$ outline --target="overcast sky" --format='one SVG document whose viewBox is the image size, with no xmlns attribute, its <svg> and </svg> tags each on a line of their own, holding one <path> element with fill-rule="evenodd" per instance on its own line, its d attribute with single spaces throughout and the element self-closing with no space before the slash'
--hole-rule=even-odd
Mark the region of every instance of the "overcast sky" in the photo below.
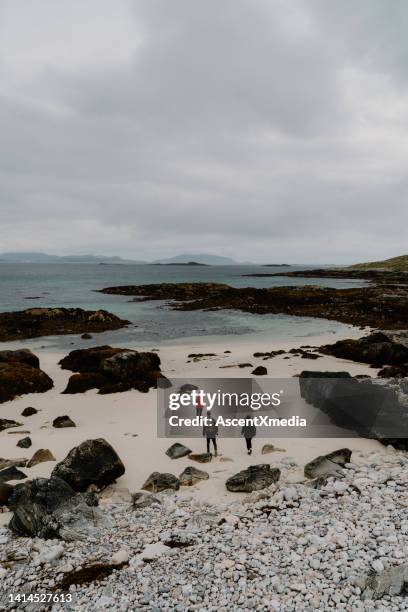
<svg viewBox="0 0 408 612">
<path fill-rule="evenodd" d="M 209 252 L 257 261 L 350 263 L 407 253 L 408 200 L 408 3 L 404 0 L 291 0 L 1 0 L 0 9 L 0 251 L 38 250 L 61 254 L 92 253 L 149 259 L 185 252 Z"/>
</svg>

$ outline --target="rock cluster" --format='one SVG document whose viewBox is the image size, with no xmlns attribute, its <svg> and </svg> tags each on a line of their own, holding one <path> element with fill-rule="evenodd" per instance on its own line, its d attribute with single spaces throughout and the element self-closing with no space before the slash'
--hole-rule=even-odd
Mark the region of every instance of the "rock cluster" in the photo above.
<svg viewBox="0 0 408 612">
<path fill-rule="evenodd" d="M 156 388 L 159 377 L 166 381 L 160 370 L 160 357 L 154 352 L 143 352 L 122 348 L 113 348 L 109 346 L 100 346 L 86 349 L 75 350 L 71 352 L 59 362 L 61 367 L 78 373 L 71 376 L 63 393 L 80 393 L 93 388 L 98 388 L 99 392 L 105 394 L 125 391 L 131 389 L 136 389 L 145 393 L 152 387 Z"/>
<path fill-rule="evenodd" d="M 0 341 L 4 342 L 49 335 L 76 334 L 87 332 L 99 332 L 118 329 L 128 325 L 129 321 L 123 320 L 115 315 L 104 310 L 89 311 L 78 308 L 33 308 L 20 311 L 0 313 Z"/>
</svg>

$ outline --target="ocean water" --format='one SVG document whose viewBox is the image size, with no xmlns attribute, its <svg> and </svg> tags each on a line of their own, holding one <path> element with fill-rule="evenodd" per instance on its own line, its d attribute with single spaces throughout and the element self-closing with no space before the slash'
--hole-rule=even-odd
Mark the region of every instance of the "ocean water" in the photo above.
<svg viewBox="0 0 408 612">
<path fill-rule="evenodd" d="M 168 309 L 162 301 L 135 303 L 127 296 L 113 296 L 99 293 L 94 290 L 114 285 L 140 284 L 170 282 L 221 282 L 237 287 L 261 287 L 315 284 L 339 288 L 362 286 L 364 282 L 353 280 L 289 278 L 285 277 L 246 277 L 242 275 L 256 273 L 270 273 L 303 268 L 299 267 L 288 268 L 257 266 L 189 266 L 61 264 L 19 264 L 0 263 L 0 312 L 18 310 L 37 306 L 58 307 L 80 307 L 86 309 L 105 309 L 131 321 L 132 325 L 128 328 L 97 335 L 101 342 L 152 345 L 168 340 L 210 335 L 223 335 L 227 336 L 257 332 L 264 332 L 277 339 L 306 339 L 311 336 L 340 333 L 349 327 L 336 322 L 309 318 L 280 315 L 258 315 L 228 311 L 210 312 L 179 312 Z M 73 338 L 54 337 L 51 345 L 57 348 L 67 348 Z"/>
</svg>

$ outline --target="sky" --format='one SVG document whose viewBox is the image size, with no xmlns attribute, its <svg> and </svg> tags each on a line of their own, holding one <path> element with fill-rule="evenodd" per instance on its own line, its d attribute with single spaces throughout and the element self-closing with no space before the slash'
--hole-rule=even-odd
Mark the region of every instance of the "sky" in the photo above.
<svg viewBox="0 0 408 612">
<path fill-rule="evenodd" d="M 2 0 L 0 7 L 0 251 L 42 251 L 59 254 L 95 253 L 151 260 L 184 252 L 213 253 L 256 262 L 319 263 L 346 263 L 380 259 L 407 253 L 408 189 L 408 3 L 404 0 L 337 0 L 217 0 L 19 0 Z"/>
</svg>

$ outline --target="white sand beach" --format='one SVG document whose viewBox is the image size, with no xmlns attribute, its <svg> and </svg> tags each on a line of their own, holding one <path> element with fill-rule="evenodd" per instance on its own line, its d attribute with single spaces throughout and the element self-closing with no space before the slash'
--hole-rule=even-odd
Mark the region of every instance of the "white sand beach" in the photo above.
<svg viewBox="0 0 408 612">
<path fill-rule="evenodd" d="M 61 394 L 71 373 L 60 368 L 58 362 L 65 354 L 39 348 L 39 340 L 26 343 L 39 356 L 42 369 L 54 380 L 54 388 L 44 394 L 29 394 L 1 405 L 0 412 L 2 417 L 16 420 L 22 423 L 22 427 L 5 430 L 0 435 L 0 456 L 8 458 L 30 457 L 40 448 L 49 449 L 60 462 L 73 447 L 90 438 L 104 438 L 113 446 L 126 466 L 126 472 L 117 483 L 117 487 L 126 487 L 132 492 L 138 490 L 152 471 L 170 472 L 178 476 L 191 461 L 187 457 L 173 460 L 165 455 L 166 449 L 175 441 L 184 443 L 195 452 L 205 452 L 205 440 L 200 438 L 171 440 L 157 437 L 156 389 L 144 394 L 136 390 L 107 395 L 99 395 L 96 390 L 74 395 Z M 328 356 L 315 360 L 306 360 L 296 356 L 284 360 L 285 354 L 266 361 L 253 357 L 253 352 L 280 349 L 288 349 L 302 344 L 275 342 L 255 334 L 236 337 L 202 337 L 183 342 L 162 343 L 158 348 L 164 374 L 169 377 L 250 377 L 253 368 L 220 367 L 244 362 L 266 365 L 270 377 L 281 378 L 294 376 L 304 370 L 334 371 L 345 370 L 354 375 L 363 374 L 375 375 L 376 371 L 366 365 L 344 361 Z M 251 465 L 265 462 L 279 466 L 282 459 L 292 457 L 300 467 L 292 478 L 302 479 L 303 465 L 316 456 L 345 446 L 365 454 L 382 446 L 377 441 L 354 438 L 331 439 L 293 438 L 255 439 L 252 457 L 247 455 L 243 439 L 223 439 L 219 439 L 219 456 L 201 467 L 210 473 L 210 479 L 187 489 L 190 493 L 207 500 L 223 500 L 236 496 L 225 489 L 225 481 L 232 474 Z M 46 462 L 23 470 L 29 478 L 40 476 L 49 477 L 55 462 Z M 76 427 L 56 429 L 52 425 L 53 418 L 66 414 L 76 423 Z M 211 352 L 217 355 L 195 362 L 187 359 L 188 353 Z M 29 434 L 33 443 L 30 449 L 21 449 L 16 446 L 17 440 Z M 271 443 L 285 451 L 262 455 L 261 450 L 264 443 Z M 315 338 L 307 338 L 307 344 L 320 345 L 334 340 L 320 336 Z M 27 418 L 21 417 L 22 410 L 28 406 L 33 406 L 40 412 Z M 18 348 L 22 343 L 10 343 L 4 348 Z M 349 335 L 361 335 L 361 330 L 350 330 Z M 98 345 L 96 336 L 91 344 Z M 223 461 L 226 456 L 233 461 Z"/>
</svg>

